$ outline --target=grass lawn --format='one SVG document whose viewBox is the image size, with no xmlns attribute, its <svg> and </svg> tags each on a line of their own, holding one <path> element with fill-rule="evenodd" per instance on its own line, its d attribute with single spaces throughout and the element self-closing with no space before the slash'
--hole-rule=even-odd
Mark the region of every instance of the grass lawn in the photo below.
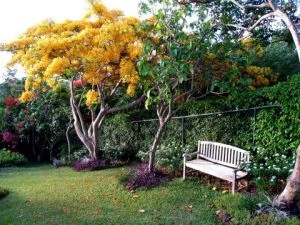
<svg viewBox="0 0 300 225">
<path fill-rule="evenodd" d="M 212 225 L 218 223 L 214 215 L 213 201 L 223 194 L 219 192 L 213 191 L 206 186 L 196 181 L 188 181 L 182 182 L 179 178 L 164 186 L 147 191 L 138 191 L 134 193 L 128 193 L 123 186 L 119 184 L 118 177 L 121 174 L 122 168 L 110 169 L 93 172 L 76 172 L 69 168 L 62 168 L 56 169 L 52 166 L 44 165 L 40 166 L 17 168 L 11 168 L 1 169 L 0 174 L 0 185 L 10 191 L 9 195 L 0 201 L 0 225 L 13 224 L 48 224 L 123 224 L 127 224 L 131 225 L 138 224 L 191 224 Z"/>
</svg>

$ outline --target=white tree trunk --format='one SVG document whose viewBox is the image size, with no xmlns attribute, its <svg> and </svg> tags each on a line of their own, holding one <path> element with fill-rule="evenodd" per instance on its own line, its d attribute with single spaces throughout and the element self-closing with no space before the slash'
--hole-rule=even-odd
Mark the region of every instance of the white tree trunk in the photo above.
<svg viewBox="0 0 300 225">
<path fill-rule="evenodd" d="M 274 200 L 274 206 L 275 206 L 281 209 L 290 209 L 297 205 L 299 203 L 300 199 L 300 144 L 297 149 L 297 155 L 295 164 L 294 169 L 291 175 L 288 177 L 286 186 L 282 193 Z"/>
<path fill-rule="evenodd" d="M 77 136 L 87 149 L 89 153 L 90 159 L 97 159 L 102 156 L 100 155 L 99 140 L 99 132 L 107 115 L 110 114 L 116 113 L 120 111 L 128 109 L 137 105 L 141 103 L 145 98 L 144 94 L 136 100 L 126 105 L 111 108 L 107 105 L 105 105 L 105 99 L 101 99 L 100 109 L 96 115 L 95 111 L 91 108 L 91 122 L 88 127 L 88 129 L 86 128 L 86 124 L 80 110 L 79 104 L 76 101 L 74 96 L 73 79 L 70 83 L 71 96 L 70 97 L 70 104 L 74 121 L 73 123 Z M 98 95 L 101 96 L 101 94 Z"/>
<path fill-rule="evenodd" d="M 300 62 L 300 38 L 298 32 L 297 34 L 297 29 L 296 27 L 290 18 L 287 14 L 278 9 L 276 9 L 275 14 L 276 15 L 285 23 L 291 34 L 295 45 L 299 60 Z"/>
</svg>

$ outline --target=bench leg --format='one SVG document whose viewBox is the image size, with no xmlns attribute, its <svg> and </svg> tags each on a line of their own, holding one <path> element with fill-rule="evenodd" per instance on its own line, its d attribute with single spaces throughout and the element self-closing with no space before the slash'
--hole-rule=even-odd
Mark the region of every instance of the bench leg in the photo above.
<svg viewBox="0 0 300 225">
<path fill-rule="evenodd" d="M 184 157 L 183 164 L 183 180 L 185 180 L 186 176 L 186 170 L 185 163 L 186 159 Z"/>
<path fill-rule="evenodd" d="M 232 172 L 234 173 L 233 176 L 232 189 L 232 194 L 235 194 L 236 184 L 236 171 Z"/>
</svg>

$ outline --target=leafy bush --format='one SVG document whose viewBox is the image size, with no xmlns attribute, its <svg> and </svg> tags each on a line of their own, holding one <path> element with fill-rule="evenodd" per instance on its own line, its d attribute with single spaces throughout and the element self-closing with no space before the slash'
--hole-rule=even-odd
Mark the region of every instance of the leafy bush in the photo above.
<svg viewBox="0 0 300 225">
<path fill-rule="evenodd" d="M 259 205 L 266 200 L 264 195 L 260 195 L 248 196 L 240 194 L 235 195 L 224 195 L 214 200 L 214 204 L 217 210 L 223 209 L 227 215 L 227 218 L 230 218 L 230 224 L 235 225 L 241 225 L 239 224 L 248 225 L 259 225 L 263 224 L 276 225 L 288 225 L 297 224 L 300 222 L 294 223 L 299 219 L 277 217 L 279 216 L 272 214 L 258 214 Z"/>
<path fill-rule="evenodd" d="M 226 210 L 229 215 L 234 218 L 235 221 L 240 222 L 236 224 L 243 224 L 244 221 L 250 218 L 255 213 L 256 209 L 256 205 L 261 201 L 262 201 L 263 197 L 259 196 L 253 196 L 251 197 L 239 194 L 234 194 L 236 195 L 224 195 L 214 201 L 215 207 L 218 209 L 222 208 Z"/>
<path fill-rule="evenodd" d="M 169 176 L 162 172 L 161 170 L 155 169 L 155 171 L 151 172 L 148 171 L 148 164 L 144 163 L 143 163 L 134 168 L 129 170 L 127 174 L 121 180 L 125 185 L 127 190 L 134 190 L 140 188 L 145 189 L 149 189 L 160 185 L 166 182 L 170 179 Z"/>
<path fill-rule="evenodd" d="M 73 167 L 74 170 L 79 171 L 84 171 L 82 170 L 88 171 L 99 170 L 107 168 L 110 166 L 110 162 L 108 160 L 104 160 L 98 159 L 93 160 L 85 158 L 77 161 L 76 161 Z"/>
<path fill-rule="evenodd" d="M 104 154 L 105 158 L 112 160 L 127 160 L 131 159 L 135 157 L 137 151 L 133 147 L 134 141 L 136 136 L 135 136 L 133 128 L 130 122 L 129 116 L 126 114 L 118 114 L 108 118 L 105 122 L 101 135 L 100 141 L 101 141 L 100 145 Z"/>
<path fill-rule="evenodd" d="M 18 141 L 18 139 L 17 135 L 14 134 L 8 131 L 5 131 L 0 134 L 2 143 L 11 148 L 15 149 L 17 145 Z"/>
<path fill-rule="evenodd" d="M 0 167 L 13 166 L 17 166 L 22 165 L 26 163 L 27 163 L 27 159 L 21 154 L 16 152 L 12 152 L 11 150 L 2 149 L 1 151 L 0 149 Z"/>
<path fill-rule="evenodd" d="M 270 67 L 276 72 L 280 74 L 280 78 L 281 80 L 285 80 L 287 76 L 292 74 L 299 73 L 300 71 L 300 66 L 297 53 L 298 52 L 294 51 L 294 47 L 289 45 L 288 43 L 283 41 L 278 41 L 280 42 L 275 42 L 266 47 L 264 55 L 261 59 L 256 57 L 253 63 L 260 66 L 266 66 Z"/>
<path fill-rule="evenodd" d="M 183 164 L 182 155 L 185 153 L 190 153 L 197 150 L 191 146 L 193 145 L 183 145 L 177 144 L 174 142 L 172 142 L 166 145 L 164 144 L 160 145 L 157 151 L 156 158 L 157 156 L 157 164 L 161 166 L 167 167 L 169 170 L 174 171 L 179 169 L 177 168 L 182 168 Z"/>
<path fill-rule="evenodd" d="M 81 160 L 80 159 L 88 157 L 88 153 L 87 149 L 83 146 L 81 148 L 73 152 L 72 156 L 70 157 L 73 159 L 77 161 Z M 64 158 L 66 158 L 66 154 L 65 153 Z"/>
<path fill-rule="evenodd" d="M 286 179 L 293 170 L 295 161 L 295 157 L 288 157 L 284 154 L 280 155 L 276 153 L 272 155 L 265 156 L 267 153 L 262 153 L 258 151 L 255 157 L 252 161 L 253 161 L 250 168 L 250 173 L 255 177 L 255 181 L 256 185 L 259 189 L 265 189 L 269 186 L 274 186 L 280 183 L 282 179 Z"/>
<path fill-rule="evenodd" d="M 0 199 L 1 199 L 5 197 L 9 194 L 9 191 L 0 186 Z"/>
</svg>

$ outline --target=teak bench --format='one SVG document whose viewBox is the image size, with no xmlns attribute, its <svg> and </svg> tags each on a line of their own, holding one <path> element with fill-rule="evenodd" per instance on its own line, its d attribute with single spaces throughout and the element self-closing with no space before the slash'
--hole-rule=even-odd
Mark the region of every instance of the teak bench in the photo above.
<svg viewBox="0 0 300 225">
<path fill-rule="evenodd" d="M 198 148 L 197 152 L 192 153 L 183 155 L 183 180 L 185 180 L 186 172 L 186 167 L 191 168 L 216 177 L 232 182 L 232 193 L 234 194 L 235 191 L 236 181 L 246 176 L 248 174 L 240 167 L 244 164 L 248 164 L 250 160 L 250 156 L 249 152 L 239 148 L 232 146 L 220 143 L 207 141 L 198 141 Z M 187 162 L 187 158 L 194 155 L 198 155 L 196 159 Z"/>
</svg>

